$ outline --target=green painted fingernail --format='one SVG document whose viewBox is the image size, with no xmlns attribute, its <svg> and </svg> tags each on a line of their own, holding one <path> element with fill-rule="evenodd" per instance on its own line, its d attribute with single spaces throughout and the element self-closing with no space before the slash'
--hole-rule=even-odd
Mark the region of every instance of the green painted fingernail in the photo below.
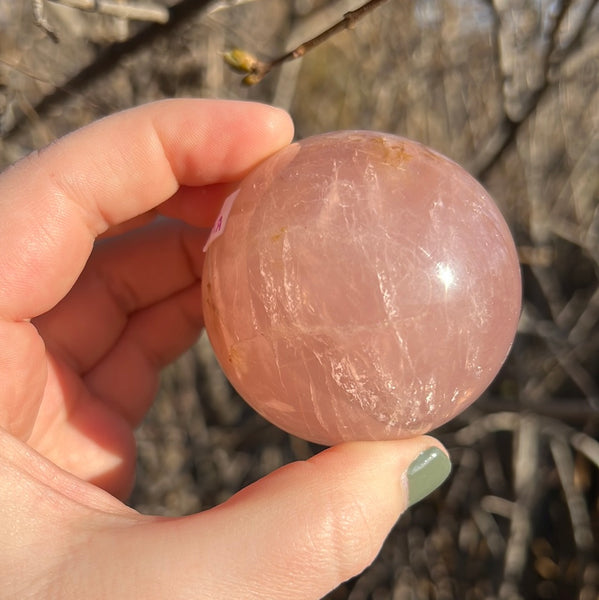
<svg viewBox="0 0 599 600">
<path fill-rule="evenodd" d="M 443 451 L 436 447 L 432 447 L 421 452 L 408 468 L 407 473 L 408 491 L 409 495 L 408 502 L 408 506 L 411 506 L 423 499 L 443 483 L 451 471 L 451 464 L 449 459 Z"/>
</svg>

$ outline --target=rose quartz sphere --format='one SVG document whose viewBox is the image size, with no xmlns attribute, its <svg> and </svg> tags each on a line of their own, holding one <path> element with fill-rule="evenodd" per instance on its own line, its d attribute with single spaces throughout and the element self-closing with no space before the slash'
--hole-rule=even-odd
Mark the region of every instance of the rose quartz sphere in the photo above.
<svg viewBox="0 0 599 600">
<path fill-rule="evenodd" d="M 391 135 L 362 131 L 341 131 L 309 138 L 285 148 L 261 164 L 244 179 L 237 194 L 227 200 L 208 243 L 203 276 L 203 298 L 206 329 L 222 369 L 241 396 L 263 416 L 286 431 L 310 441 L 328 445 L 343 441 L 396 439 L 426 432 L 449 420 L 475 400 L 494 379 L 512 344 L 520 312 L 521 284 L 517 253 L 506 223 L 488 193 L 456 163 L 417 143 Z"/>
</svg>

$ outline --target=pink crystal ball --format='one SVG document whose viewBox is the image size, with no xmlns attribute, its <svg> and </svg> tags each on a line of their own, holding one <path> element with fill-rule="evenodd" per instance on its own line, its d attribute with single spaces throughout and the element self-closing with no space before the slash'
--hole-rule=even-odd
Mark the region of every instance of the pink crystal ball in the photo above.
<svg viewBox="0 0 599 600">
<path fill-rule="evenodd" d="M 454 162 L 418 143 L 391 135 L 362 131 L 342 131 L 312 137 L 286 147 L 260 164 L 225 202 L 207 244 L 202 286 L 205 326 L 221 367 L 240 395 L 265 418 L 296 436 L 328 446 L 342 441 L 394 439 L 422 434 L 444 423 L 471 404 L 490 384 L 506 358 L 516 331 L 521 301 L 521 282 L 517 254 L 510 232 L 499 210 L 482 186 Z"/>
</svg>

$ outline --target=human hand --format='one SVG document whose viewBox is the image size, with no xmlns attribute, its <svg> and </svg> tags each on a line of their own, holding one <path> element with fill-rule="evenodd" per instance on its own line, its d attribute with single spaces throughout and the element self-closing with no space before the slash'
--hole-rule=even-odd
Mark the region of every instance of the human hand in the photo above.
<svg viewBox="0 0 599 600">
<path fill-rule="evenodd" d="M 170 598 L 316 599 L 361 570 L 373 560 L 390 528 L 406 507 L 436 487 L 448 473 L 449 463 L 438 442 L 425 436 L 402 441 L 341 444 L 307 461 L 287 465 L 240 492 L 220 507 L 184 518 L 170 519 L 141 515 L 121 502 L 132 487 L 135 459 L 133 429 L 141 421 L 156 391 L 159 369 L 192 344 L 202 327 L 200 281 L 205 237 L 227 192 L 252 166 L 291 140 L 292 126 L 286 114 L 262 105 L 216 101 L 178 100 L 147 105 L 94 123 L 18 163 L 0 176 L 0 536 L 0 580 L 5 598 Z M 171 218 L 151 221 L 158 213 Z"/>
</svg>

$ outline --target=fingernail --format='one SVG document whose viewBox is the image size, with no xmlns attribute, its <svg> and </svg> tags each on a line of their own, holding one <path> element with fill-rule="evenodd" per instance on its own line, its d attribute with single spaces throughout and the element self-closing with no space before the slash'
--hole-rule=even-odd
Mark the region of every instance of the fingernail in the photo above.
<svg viewBox="0 0 599 600">
<path fill-rule="evenodd" d="M 436 447 L 431 447 L 420 453 L 407 469 L 408 495 L 408 506 L 411 506 L 423 499 L 443 483 L 451 471 L 451 464 L 449 459 L 443 451 Z"/>
</svg>

